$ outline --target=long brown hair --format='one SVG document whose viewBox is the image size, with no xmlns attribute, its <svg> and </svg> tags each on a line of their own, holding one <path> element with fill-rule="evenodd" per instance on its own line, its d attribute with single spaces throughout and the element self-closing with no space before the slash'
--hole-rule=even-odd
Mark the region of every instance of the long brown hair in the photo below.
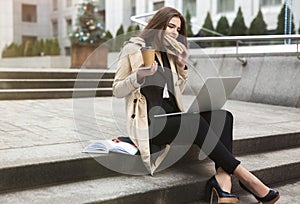
<svg viewBox="0 0 300 204">
<path fill-rule="evenodd" d="M 161 38 L 162 40 L 163 38 L 164 32 L 160 32 L 166 30 L 166 28 L 169 22 L 173 17 L 177 17 L 180 18 L 181 24 L 181 28 L 177 40 L 182 43 L 186 46 L 187 45 L 187 41 L 186 36 L 187 36 L 186 27 L 186 23 L 185 19 L 181 13 L 177 10 L 171 7 L 163 7 L 155 13 L 155 14 L 141 33 L 140 36 L 142 38 L 146 41 L 146 44 L 154 46 L 161 46 L 162 44 Z"/>
</svg>

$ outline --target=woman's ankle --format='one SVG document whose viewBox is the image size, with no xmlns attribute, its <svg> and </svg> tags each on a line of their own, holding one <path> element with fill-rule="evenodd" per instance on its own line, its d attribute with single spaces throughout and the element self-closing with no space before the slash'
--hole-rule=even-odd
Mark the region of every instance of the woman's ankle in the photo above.
<svg viewBox="0 0 300 204">
<path fill-rule="evenodd" d="M 240 165 L 236 168 L 234 174 L 239 180 L 239 181 L 243 183 L 245 187 L 249 189 L 253 194 L 259 197 L 263 197 L 268 194 L 269 190 L 269 187 L 268 187 L 253 174 L 244 168 Z"/>
<path fill-rule="evenodd" d="M 222 190 L 226 192 L 231 193 L 232 184 L 231 177 L 230 175 L 225 172 L 226 173 L 221 172 L 217 172 L 216 176 L 215 174 L 216 179 L 220 186 Z"/>
</svg>

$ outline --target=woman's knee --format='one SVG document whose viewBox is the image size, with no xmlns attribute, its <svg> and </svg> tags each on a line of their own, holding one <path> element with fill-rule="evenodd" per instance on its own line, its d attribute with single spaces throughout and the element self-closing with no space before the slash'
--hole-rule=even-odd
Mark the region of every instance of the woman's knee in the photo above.
<svg viewBox="0 0 300 204">
<path fill-rule="evenodd" d="M 216 110 L 211 113 L 212 117 L 214 114 L 217 118 L 221 119 L 219 118 L 225 118 L 223 119 L 229 122 L 232 122 L 234 120 L 234 116 L 233 115 L 230 111 L 221 109 L 222 110 Z"/>
</svg>

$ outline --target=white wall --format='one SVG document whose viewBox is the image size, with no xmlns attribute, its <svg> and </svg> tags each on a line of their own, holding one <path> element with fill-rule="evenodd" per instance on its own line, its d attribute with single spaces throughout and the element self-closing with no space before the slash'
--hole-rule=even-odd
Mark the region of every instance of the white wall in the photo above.
<svg viewBox="0 0 300 204">
<path fill-rule="evenodd" d="M 6 45 L 12 42 L 13 42 L 13 9 L 12 5 L 13 5 L 12 1 L 2 1 L 4 0 L 0 1 L 0 43 L 0 50 L 2 54 L 2 51 L 5 46 Z M 0 57 L 1 59 L 1 55 L 0 53 Z"/>
</svg>

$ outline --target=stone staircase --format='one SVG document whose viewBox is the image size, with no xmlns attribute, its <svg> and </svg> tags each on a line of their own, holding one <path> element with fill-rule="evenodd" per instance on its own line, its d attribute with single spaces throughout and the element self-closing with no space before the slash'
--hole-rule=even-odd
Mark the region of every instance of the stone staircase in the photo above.
<svg viewBox="0 0 300 204">
<path fill-rule="evenodd" d="M 101 69 L 97 70 L 79 69 L 71 69 L 53 70 L 49 69 L 45 70 L 41 69 L 37 70 L 27 70 L 29 69 L 17 70 L 12 69 L 10 70 L 0 70 L 0 100 L 38 99 L 54 99 L 61 98 L 84 97 L 90 97 L 111 96 L 112 92 L 111 88 L 113 80 L 114 72 Z"/>
<path fill-rule="evenodd" d="M 210 160 L 196 161 L 199 149 L 194 146 L 177 164 L 152 176 L 139 176 L 125 175 L 112 171 L 101 165 L 93 158 L 88 155 L 80 153 L 83 145 L 79 142 L 67 142 L 65 143 L 54 143 L 47 145 L 39 145 L 32 147 L 25 147 L 18 149 L 10 148 L 0 150 L 0 156 L 2 160 L 0 171 L 0 203 L 103 203 L 107 204 L 122 203 L 126 204 L 145 203 L 153 204 L 164 203 L 204 203 L 206 181 L 214 172 L 214 165 Z M 300 122 L 299 120 L 284 122 L 280 118 L 274 119 L 267 115 L 275 112 L 288 115 L 294 111 L 295 115 L 299 114 L 299 110 L 286 108 L 280 110 L 275 107 L 270 108 L 266 106 L 257 108 L 252 104 L 243 103 L 230 106 L 235 116 L 249 116 L 238 108 L 246 109 L 252 112 L 258 111 L 266 118 L 272 120 L 272 129 L 261 131 L 258 124 L 262 121 L 251 121 L 252 119 L 244 118 L 244 121 L 237 121 L 236 125 L 242 127 L 235 130 L 234 152 L 247 168 L 269 185 L 274 186 L 283 185 L 291 181 L 300 181 L 300 132 L 299 127 L 292 131 L 291 125 Z M 120 166 L 125 164 L 138 162 L 133 157 L 110 153 L 112 154 L 96 156 L 108 162 L 117 157 L 121 158 Z M 249 125 L 249 130 L 257 129 L 256 134 L 242 134 L 240 131 L 246 120 Z M 234 192 L 241 191 L 235 179 L 232 187 Z M 255 199 L 250 200 L 239 203 L 255 203 Z M 107 118 L 103 107 L 103 120 Z M 29 152 L 28 156 L 22 156 L 25 152 Z M 275 126 L 282 122 L 280 128 Z M 251 125 L 257 123 L 256 127 Z M 112 123 L 110 128 L 114 128 Z"/>
</svg>

